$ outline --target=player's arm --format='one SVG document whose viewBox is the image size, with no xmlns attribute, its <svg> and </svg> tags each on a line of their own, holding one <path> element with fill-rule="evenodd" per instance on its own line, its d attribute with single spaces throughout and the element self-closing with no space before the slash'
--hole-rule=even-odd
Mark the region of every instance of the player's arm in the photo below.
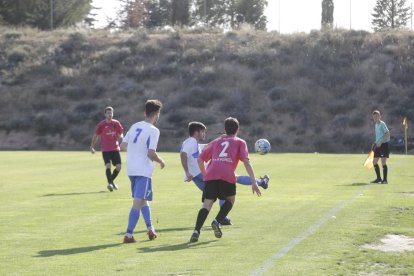
<svg viewBox="0 0 414 276">
<path fill-rule="evenodd" d="M 207 174 L 206 173 L 205 164 L 204 166 L 204 161 L 203 159 L 199 157 L 197 160 L 198 165 L 203 175 Z"/>
<path fill-rule="evenodd" d="M 90 149 L 91 153 L 95 153 L 95 149 L 94 148 L 99 137 L 98 135 L 94 134 L 91 141 Z"/>
<path fill-rule="evenodd" d="M 159 163 L 161 167 L 161 169 L 163 169 L 165 165 L 165 163 L 159 156 L 155 150 L 151 149 L 148 150 L 148 151 L 150 159 L 155 162 Z"/>
<path fill-rule="evenodd" d="M 186 175 L 186 181 L 188 182 L 192 180 L 193 176 L 189 173 L 188 168 L 188 158 L 186 152 L 181 152 L 180 155 L 181 163 Z"/>
<path fill-rule="evenodd" d="M 254 171 L 249 159 L 247 158 L 242 161 L 249 176 L 250 176 L 251 182 L 252 192 L 258 194 L 256 195 L 261 196 L 261 192 L 258 187 L 256 181 L 255 174 L 254 176 Z"/>
</svg>

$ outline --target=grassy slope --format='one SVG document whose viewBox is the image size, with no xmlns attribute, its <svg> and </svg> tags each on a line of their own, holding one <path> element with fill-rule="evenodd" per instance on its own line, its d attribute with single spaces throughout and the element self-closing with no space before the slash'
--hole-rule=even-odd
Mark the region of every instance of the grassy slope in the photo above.
<svg viewBox="0 0 414 276">
<path fill-rule="evenodd" d="M 414 90 L 413 86 L 414 60 L 413 33 L 408 31 L 373 33 L 358 31 L 313 32 L 309 34 L 280 35 L 274 32 L 258 32 L 247 30 L 223 33 L 219 31 L 181 30 L 174 32 L 148 32 L 141 30 L 114 32 L 99 30 L 60 29 L 53 32 L 42 32 L 31 29 L 9 29 L 2 27 L 0 33 L 0 112 L 8 115 L 0 119 L 0 149 L 82 150 L 87 148 L 95 125 L 102 117 L 104 105 L 113 105 L 116 117 L 127 127 L 141 118 L 143 102 L 149 98 L 160 98 L 165 105 L 160 122 L 161 136 L 165 137 L 161 150 L 174 151 L 185 133 L 188 121 L 200 120 L 206 123 L 213 134 L 221 130 L 223 118 L 230 116 L 237 117 L 241 122 L 244 134 L 253 140 L 264 137 L 278 145 L 277 152 L 348 152 L 360 153 L 370 145 L 373 131 L 370 114 L 373 109 L 381 109 L 393 136 L 402 133 L 401 121 L 404 116 L 414 120 Z"/>
<path fill-rule="evenodd" d="M 270 267 L 267 275 L 323 275 L 368 273 L 406 275 L 413 271 L 414 253 L 384 253 L 361 249 L 359 245 L 378 241 L 384 234 L 393 233 L 413 236 L 414 198 L 402 195 L 403 191 L 414 191 L 410 185 L 414 176 L 410 166 L 414 160 L 412 156 L 406 157 L 393 155 L 390 161 L 390 185 L 364 185 L 373 177 L 373 172 L 362 168 L 363 155 L 275 154 L 264 156 L 252 156 L 257 175 L 267 173 L 272 176 L 270 187 L 261 198 L 255 198 L 247 187 L 239 187 L 237 202 L 230 215 L 235 225 L 225 228 L 222 240 L 216 240 L 208 226 L 203 232 L 198 244 L 188 244 L 197 211 L 200 205 L 200 195 L 194 185 L 183 183 L 177 154 L 163 154 L 168 164 L 162 172 L 157 168 L 154 178 L 156 200 L 152 203 L 153 219 L 160 236 L 154 241 L 147 241 L 142 220 L 138 224 L 136 237 L 139 243 L 132 245 L 121 244 L 131 202 L 127 178 L 123 170 L 117 182 L 122 189 L 112 193 L 106 192 L 103 167 L 100 154 L 92 155 L 86 152 L 0 152 L 3 162 L 0 166 L 3 175 L 0 187 L 1 217 L 0 230 L 0 275 L 61 275 L 65 274 L 88 275 L 116 274 L 129 275 L 145 274 L 150 275 L 249 275 L 264 262 L 300 234 L 318 221 L 341 202 L 361 193 L 336 214 L 336 219 L 332 218 Z"/>
</svg>

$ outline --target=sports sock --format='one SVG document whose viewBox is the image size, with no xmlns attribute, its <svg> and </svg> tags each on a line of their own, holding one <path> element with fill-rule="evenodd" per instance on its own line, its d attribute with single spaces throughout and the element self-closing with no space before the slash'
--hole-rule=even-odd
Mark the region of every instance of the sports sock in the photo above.
<svg viewBox="0 0 414 276">
<path fill-rule="evenodd" d="M 112 180 L 111 171 L 108 167 L 106 170 L 106 175 L 108 183 L 108 184 L 112 183 Z"/>
<path fill-rule="evenodd" d="M 388 168 L 387 165 L 383 165 L 383 180 L 386 181 L 387 179 Z"/>
<path fill-rule="evenodd" d="M 237 183 L 244 185 L 251 185 L 251 180 L 250 176 L 237 176 Z"/>
<path fill-rule="evenodd" d="M 141 208 L 141 212 L 145 221 L 146 227 L 147 225 L 147 229 L 152 229 L 152 225 L 151 214 L 150 206 L 146 205 L 142 207 Z"/>
<path fill-rule="evenodd" d="M 198 213 L 195 229 L 199 234 L 200 232 L 202 227 L 209 213 L 209 211 L 207 209 L 203 208 L 201 208 Z"/>
<path fill-rule="evenodd" d="M 116 169 L 114 169 L 112 175 L 112 180 L 113 182 L 118 175 L 119 173 L 120 172 Z"/>
<path fill-rule="evenodd" d="M 377 179 L 381 179 L 379 166 L 380 165 L 376 164 L 374 166 L 377 178 Z"/>
<path fill-rule="evenodd" d="M 233 205 L 231 202 L 226 200 L 225 203 L 221 207 L 219 212 L 216 217 L 216 220 L 219 222 L 223 221 L 226 216 L 227 216 L 231 209 L 232 209 Z"/>
<path fill-rule="evenodd" d="M 135 208 L 131 208 L 129 216 L 127 229 L 127 233 L 132 234 L 135 228 L 140 216 L 140 211 Z"/>
</svg>

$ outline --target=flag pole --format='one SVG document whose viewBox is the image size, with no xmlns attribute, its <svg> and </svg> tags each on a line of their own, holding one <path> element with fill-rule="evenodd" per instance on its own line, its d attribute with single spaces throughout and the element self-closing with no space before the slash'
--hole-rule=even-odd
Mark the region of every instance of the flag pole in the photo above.
<svg viewBox="0 0 414 276">
<path fill-rule="evenodd" d="M 407 156 L 408 152 L 408 122 L 406 116 L 403 121 L 404 132 L 405 148 L 405 153 Z"/>
</svg>

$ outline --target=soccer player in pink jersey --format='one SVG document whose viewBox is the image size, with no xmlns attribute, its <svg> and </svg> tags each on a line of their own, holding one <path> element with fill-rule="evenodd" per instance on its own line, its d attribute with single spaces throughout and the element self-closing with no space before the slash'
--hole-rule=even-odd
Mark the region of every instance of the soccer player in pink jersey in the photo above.
<svg viewBox="0 0 414 276">
<path fill-rule="evenodd" d="M 120 148 L 118 140 L 123 137 L 123 128 L 120 122 L 114 119 L 113 118 L 113 108 L 109 106 L 104 109 L 105 119 L 98 123 L 96 128 L 95 133 L 92 138 L 90 149 L 91 153 L 95 153 L 95 145 L 99 137 L 101 141 L 101 149 L 104 162 L 106 170 L 107 185 L 107 189 L 112 192 L 115 188 L 117 191 L 118 187 L 114 182 L 121 169 L 121 165 Z M 115 168 L 111 174 L 111 161 Z"/>
<path fill-rule="evenodd" d="M 235 171 L 239 161 L 242 161 L 251 180 L 252 192 L 261 197 L 261 193 L 256 182 L 253 168 L 250 163 L 248 149 L 245 141 L 237 137 L 239 129 L 239 121 L 235 118 L 230 117 L 225 120 L 224 125 L 226 134 L 219 137 L 206 146 L 198 158 L 198 164 L 203 176 L 205 183 L 205 188 L 203 192 L 204 201 L 201 209 L 199 210 L 194 231 L 189 242 L 197 242 L 200 234 L 201 229 L 210 211 L 213 204 L 218 198 L 225 200 L 217 215 L 211 224 L 216 238 L 222 238 L 222 232 L 219 222 L 224 220 L 232 208 L 235 201 L 236 191 L 236 178 Z M 209 166 L 205 169 L 204 162 L 209 162 Z"/>
<path fill-rule="evenodd" d="M 202 123 L 193 121 L 188 124 L 189 137 L 183 142 L 180 151 L 180 155 L 181 163 L 185 173 L 184 181 L 188 182 L 193 181 L 202 193 L 205 185 L 201 171 L 199 168 L 197 160 L 202 150 L 207 144 L 198 144 L 205 140 L 206 133 L 207 127 Z M 257 178 L 256 180 L 257 185 L 262 188 L 267 190 L 269 183 L 270 178 L 268 175 L 264 175 L 264 177 Z M 236 183 L 243 185 L 250 186 L 251 184 L 251 180 L 249 176 L 236 176 Z M 232 225 L 230 218 L 226 217 L 224 220 L 219 222 L 222 225 Z M 220 200 L 218 205 L 222 206 L 224 204 L 225 200 Z"/>
</svg>

